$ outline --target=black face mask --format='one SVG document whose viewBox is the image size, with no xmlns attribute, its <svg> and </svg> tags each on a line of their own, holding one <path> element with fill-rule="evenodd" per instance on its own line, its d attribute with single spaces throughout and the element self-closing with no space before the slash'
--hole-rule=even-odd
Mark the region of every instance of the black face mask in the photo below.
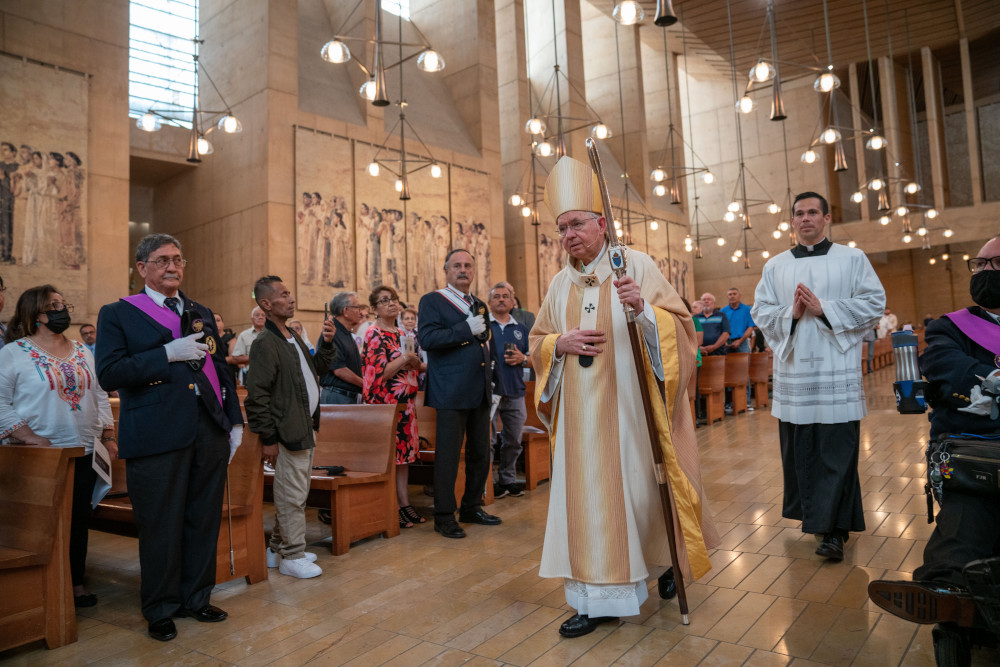
<svg viewBox="0 0 1000 667">
<path fill-rule="evenodd" d="M 69 326 L 71 322 L 70 312 L 64 309 L 62 310 L 51 310 L 44 313 L 48 317 L 48 322 L 43 324 L 55 334 L 59 334 L 65 331 Z"/>
<path fill-rule="evenodd" d="M 1000 308 L 1000 271 L 984 270 L 972 275 L 970 282 L 970 294 L 974 302 L 978 305 L 984 308 L 991 309 Z"/>
</svg>

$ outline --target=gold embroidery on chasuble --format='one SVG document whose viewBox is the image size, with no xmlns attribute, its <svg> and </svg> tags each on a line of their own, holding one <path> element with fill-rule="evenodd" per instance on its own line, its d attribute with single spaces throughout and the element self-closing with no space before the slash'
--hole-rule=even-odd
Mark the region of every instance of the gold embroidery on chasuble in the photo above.
<svg viewBox="0 0 1000 667">
<path fill-rule="evenodd" d="M 568 358 L 562 383 L 563 393 L 561 424 L 564 433 L 566 470 L 565 474 L 567 519 L 570 565 L 574 579 L 594 583 L 630 583 L 629 543 L 621 463 L 614 347 L 612 341 L 612 307 L 621 307 L 611 293 L 612 281 L 607 278 L 596 287 L 583 287 L 588 276 L 584 276 L 580 282 L 574 281 L 566 306 L 566 330 L 579 326 L 583 329 L 596 329 L 606 333 L 609 339 L 590 367 L 584 369 L 576 358 Z"/>
</svg>

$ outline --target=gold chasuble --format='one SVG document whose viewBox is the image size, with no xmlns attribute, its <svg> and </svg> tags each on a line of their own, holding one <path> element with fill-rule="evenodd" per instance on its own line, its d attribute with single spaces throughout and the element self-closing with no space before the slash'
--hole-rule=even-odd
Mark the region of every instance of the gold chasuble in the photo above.
<svg viewBox="0 0 1000 667">
<path fill-rule="evenodd" d="M 572 257 L 552 282 L 530 335 L 531 358 L 537 374 L 535 397 L 537 412 L 550 431 L 553 460 L 549 510 L 540 569 L 541 577 L 560 577 L 590 585 L 619 586 L 646 581 L 650 566 L 671 566 L 664 520 L 643 407 L 624 315 L 605 250 L 591 275 L 579 272 Z M 645 343 L 657 345 L 664 376 L 658 380 L 646 352 L 645 378 L 655 402 L 659 399 L 656 423 L 674 496 L 674 519 L 681 569 L 685 576 L 699 578 L 711 568 L 706 551 L 720 541 L 709 513 L 704 509 L 699 460 L 687 392 L 688 381 L 695 368 L 696 337 L 691 317 L 679 296 L 648 256 L 630 248 L 628 273 L 640 285 L 642 298 L 651 309 L 656 323 L 641 315 L 637 318 Z M 603 330 L 608 340 L 589 368 L 582 367 L 576 354 L 555 359 L 555 343 L 559 335 L 574 328 Z"/>
</svg>

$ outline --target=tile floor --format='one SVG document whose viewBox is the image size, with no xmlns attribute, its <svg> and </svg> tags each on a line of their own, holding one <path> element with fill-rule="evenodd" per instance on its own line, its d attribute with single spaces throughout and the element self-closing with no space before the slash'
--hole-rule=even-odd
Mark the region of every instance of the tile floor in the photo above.
<svg viewBox="0 0 1000 667">
<path fill-rule="evenodd" d="M 139 612 L 136 540 L 92 532 L 88 569 L 90 584 L 101 603 L 79 614 L 79 642 L 52 652 L 34 644 L 0 654 L 0 663 L 19 665 L 99 663 L 103 664 L 378 665 L 817 665 L 934 665 L 930 626 L 916 626 L 884 613 L 867 600 L 866 585 L 873 578 L 906 577 L 921 561 L 922 549 L 930 533 L 923 493 L 925 417 L 897 415 L 891 393 L 891 368 L 865 377 L 871 415 L 862 422 L 860 468 L 868 530 L 851 538 L 843 563 L 828 563 L 813 554 L 817 541 L 780 516 L 782 486 L 776 424 L 768 409 L 734 417 L 698 432 L 709 505 L 724 537 L 712 555 L 713 571 L 688 587 L 691 624 L 682 626 L 676 601 L 663 603 L 650 582 L 651 594 L 640 614 L 573 640 L 560 639 L 556 628 L 569 614 L 560 582 L 537 577 L 548 500 L 547 483 L 519 498 L 502 498 L 490 509 L 505 520 L 501 527 L 469 526 L 467 540 L 445 540 L 424 523 L 391 540 L 371 539 L 354 545 L 348 554 L 334 558 L 322 543 L 324 529 L 311 510 L 309 538 L 325 572 L 319 579 L 297 580 L 272 572 L 271 580 L 248 587 L 241 581 L 220 585 L 212 600 L 231 614 L 225 623 L 205 624 L 178 619 L 179 638 L 164 644 L 148 638 Z M 980 664 L 998 664 L 998 654 L 979 652 L 974 657 Z M 430 500 L 413 487 L 415 505 L 429 505 Z"/>
</svg>

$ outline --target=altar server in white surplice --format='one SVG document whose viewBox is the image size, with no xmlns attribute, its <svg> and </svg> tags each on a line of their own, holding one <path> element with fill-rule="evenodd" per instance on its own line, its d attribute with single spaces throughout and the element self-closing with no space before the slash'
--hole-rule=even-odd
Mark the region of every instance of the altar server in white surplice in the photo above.
<svg viewBox="0 0 1000 667">
<path fill-rule="evenodd" d="M 773 414 L 778 420 L 784 478 L 783 517 L 801 521 L 803 532 L 824 536 L 815 553 L 831 560 L 842 561 L 849 532 L 859 532 L 865 529 L 858 469 L 860 419 L 867 414 L 861 373 L 860 348 L 864 334 L 879 322 L 885 303 L 885 291 L 864 252 L 828 241 L 824 232 L 831 219 L 827 200 L 814 192 L 804 192 L 795 198 L 791 223 L 800 244 L 770 259 L 764 267 L 751 314 L 773 352 Z"/>
<path fill-rule="evenodd" d="M 649 355 L 642 379 L 650 387 L 661 446 L 675 501 L 674 517 L 681 571 L 698 578 L 710 569 L 706 548 L 719 542 L 707 508 L 703 509 L 699 461 L 686 389 L 695 364 L 695 333 L 688 309 L 648 255 L 628 249 L 628 274 L 616 281 L 607 258 L 606 228 L 596 177 L 589 166 L 563 156 L 546 181 L 545 199 L 555 219 L 569 260 L 552 281 L 529 338 L 533 365 L 538 375 L 534 397 L 538 413 L 549 429 L 553 454 L 550 500 L 540 571 L 542 577 L 563 578 L 567 602 L 578 612 L 560 627 L 561 635 L 574 638 L 591 632 L 602 622 L 636 614 L 648 596 L 646 580 L 652 572 L 672 566 L 637 372 L 632 357 L 623 303 L 632 304 Z M 674 579 L 660 577 L 660 596 L 671 597 Z"/>
</svg>

